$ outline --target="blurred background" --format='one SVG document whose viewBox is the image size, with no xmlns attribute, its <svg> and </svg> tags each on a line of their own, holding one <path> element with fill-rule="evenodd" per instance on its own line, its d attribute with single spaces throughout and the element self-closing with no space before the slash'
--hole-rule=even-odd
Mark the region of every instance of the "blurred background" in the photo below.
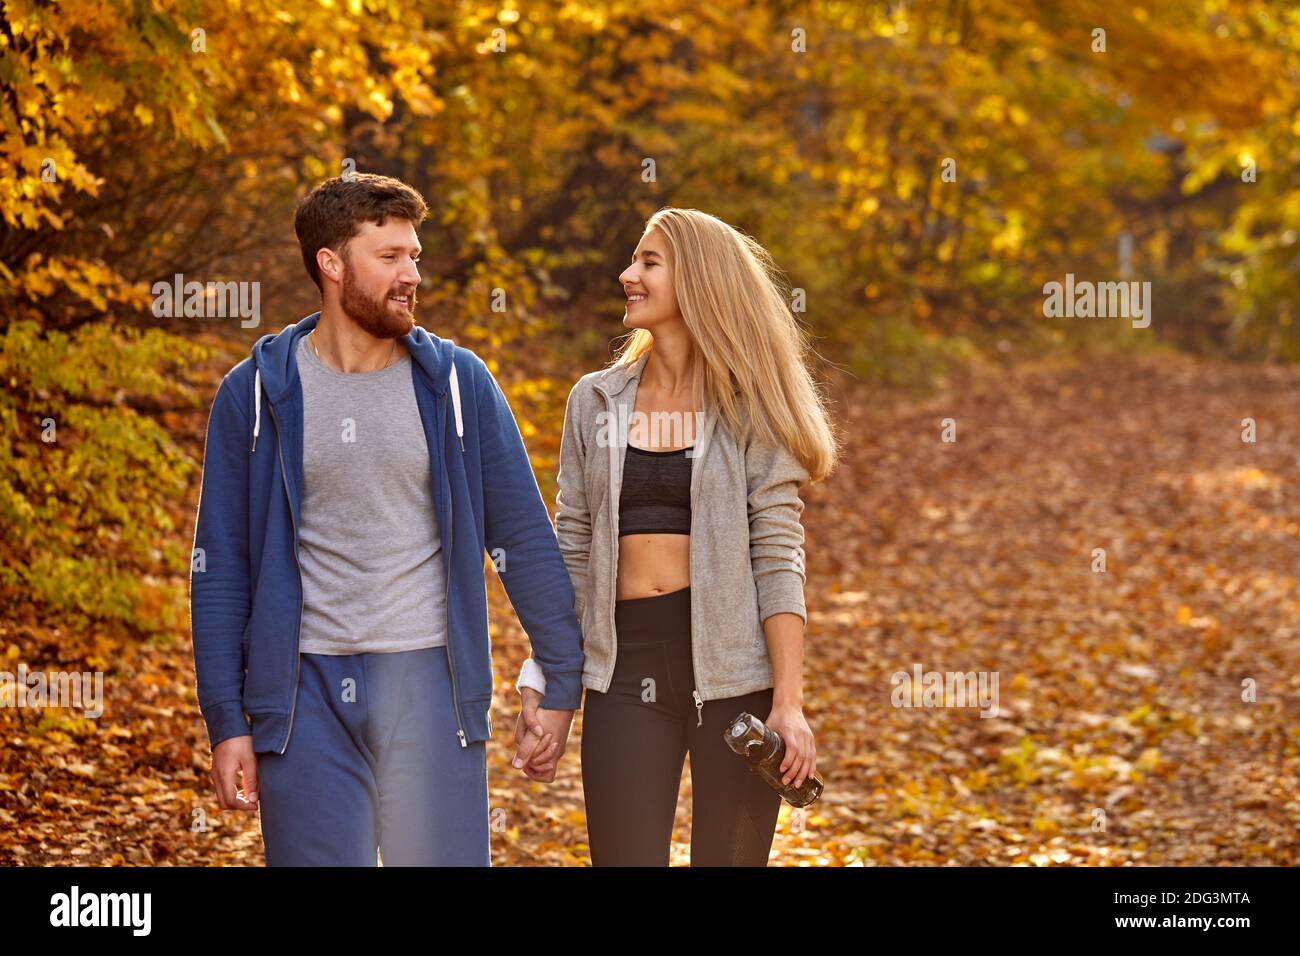
<svg viewBox="0 0 1300 956">
<path fill-rule="evenodd" d="M 1295 863 L 1297 773 L 1300 343 L 1300 12 L 1290 0 L 928 0 L 924 2 L 399 2 L 395 0 L 9 0 L 0 14 L 0 667 L 105 672 L 106 714 L 94 721 L 58 708 L 0 708 L 0 863 L 261 863 L 256 816 L 217 812 L 189 654 L 187 582 L 207 411 L 220 380 L 257 339 L 319 308 L 292 230 L 294 204 L 321 180 L 352 170 L 398 176 L 427 197 L 417 322 L 483 356 L 507 391 L 550 505 L 564 398 L 578 376 L 607 364 L 624 326 L 620 275 L 650 214 L 664 205 L 702 208 L 757 238 L 787 275 L 847 447 L 839 472 L 806 492 L 809 624 L 805 694 L 828 792 L 808 815 L 783 807 L 772 864 Z M 556 784 L 543 788 L 508 768 L 517 698 L 510 684 L 528 644 L 490 572 L 497 693 L 491 756 L 494 864 L 588 863 L 575 732 Z M 922 667 L 1001 674 L 1001 716 L 891 705 L 889 674 Z M 1149 283 L 1150 324 L 1048 314 L 1044 285 L 1074 279 Z M 260 316 L 157 316 L 153 285 L 176 277 L 257 288 Z M 674 861 L 683 863 L 690 830 L 689 785 L 683 788 Z"/>
</svg>

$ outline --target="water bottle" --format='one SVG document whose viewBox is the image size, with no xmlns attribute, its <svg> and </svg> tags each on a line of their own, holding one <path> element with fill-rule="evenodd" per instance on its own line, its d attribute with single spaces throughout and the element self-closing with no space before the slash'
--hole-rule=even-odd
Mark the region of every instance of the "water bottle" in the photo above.
<svg viewBox="0 0 1300 956">
<path fill-rule="evenodd" d="M 728 746 L 748 763 L 750 770 L 756 773 L 794 807 L 807 807 L 820 798 L 824 787 L 822 778 L 815 772 L 806 779 L 800 787 L 783 784 L 780 766 L 786 751 L 783 740 L 775 731 L 766 727 L 760 719 L 743 711 L 724 731 L 724 738 Z"/>
</svg>

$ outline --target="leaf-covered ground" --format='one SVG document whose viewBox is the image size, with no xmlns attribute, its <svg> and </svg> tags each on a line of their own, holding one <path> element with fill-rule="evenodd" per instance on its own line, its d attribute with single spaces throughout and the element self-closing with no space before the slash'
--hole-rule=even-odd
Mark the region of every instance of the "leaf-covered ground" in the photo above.
<svg viewBox="0 0 1300 956">
<path fill-rule="evenodd" d="M 843 465 L 828 483 L 806 491 L 809 628 L 805 680 L 806 710 L 817 737 L 826 797 L 809 814 L 792 816 L 784 805 L 771 857 L 772 865 L 1296 864 L 1300 809 L 1300 590 L 1300 370 L 1223 364 L 1164 356 L 975 369 L 924 400 L 846 382 L 835 394 L 846 441 Z M 107 711 L 95 726 L 57 711 L 0 710 L 0 863 L 247 865 L 263 863 L 256 815 L 217 811 L 209 783 L 206 736 L 194 702 L 192 660 L 187 638 L 139 647 L 55 629 L 14 608 L 0 627 L 6 669 L 106 669 Z M 578 758 L 579 719 L 555 784 L 536 785 L 508 767 L 517 697 L 509 683 L 528 647 L 496 580 L 491 581 L 497 689 L 490 759 L 494 865 L 587 864 Z M 894 707 L 891 673 L 925 671 L 997 673 L 999 713 L 984 719 L 976 707 Z M 691 809 L 688 771 L 680 799 L 673 863 L 687 863 Z M 1246 418 L 1257 422 L 1258 441 L 1241 441 Z M 956 442 L 942 441 L 945 418 L 955 426 Z"/>
</svg>

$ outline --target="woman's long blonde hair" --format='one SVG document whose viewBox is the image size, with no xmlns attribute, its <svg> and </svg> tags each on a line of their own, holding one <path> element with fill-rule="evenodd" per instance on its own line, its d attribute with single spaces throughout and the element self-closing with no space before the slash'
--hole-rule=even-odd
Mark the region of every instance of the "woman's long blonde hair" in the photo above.
<svg viewBox="0 0 1300 956">
<path fill-rule="evenodd" d="M 804 357 L 813 350 L 788 304 L 788 286 L 769 253 L 755 240 L 717 218 L 699 210 L 664 207 L 649 219 L 644 232 L 658 228 L 667 241 L 672 259 L 674 289 L 682 317 L 694 341 L 692 364 L 695 407 L 713 406 L 734 435 L 743 435 L 742 415 L 759 436 L 779 439 L 807 470 L 812 481 L 822 480 L 834 469 L 839 445 L 830 425 L 825 399 L 813 381 Z M 613 366 L 632 364 L 653 347 L 653 337 L 647 329 L 635 329 L 616 355 Z"/>
</svg>

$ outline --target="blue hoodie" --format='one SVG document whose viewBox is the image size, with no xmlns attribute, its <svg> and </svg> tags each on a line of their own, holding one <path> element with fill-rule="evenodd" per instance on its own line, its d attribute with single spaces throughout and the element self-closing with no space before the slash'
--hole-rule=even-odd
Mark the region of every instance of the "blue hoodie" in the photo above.
<svg viewBox="0 0 1300 956">
<path fill-rule="evenodd" d="M 251 733 L 254 752 L 285 752 L 292 728 L 299 675 L 298 641 L 303 599 L 297 544 L 303 485 L 303 400 L 296 359 L 298 341 L 319 322 L 319 312 L 255 342 L 251 355 L 226 374 L 214 398 L 208 423 L 190 583 L 191 621 L 198 701 L 213 749 L 222 740 Z M 506 557 L 500 576 L 547 681 L 543 708 L 576 710 L 581 703 L 582 637 L 575 611 L 575 595 L 515 419 L 499 385 L 478 355 L 417 326 L 402 339 L 412 357 L 412 374 L 433 476 L 432 494 L 447 573 L 447 641 L 460 746 L 488 739 L 492 732 L 489 714 L 493 687 L 483 554 Z"/>
</svg>

